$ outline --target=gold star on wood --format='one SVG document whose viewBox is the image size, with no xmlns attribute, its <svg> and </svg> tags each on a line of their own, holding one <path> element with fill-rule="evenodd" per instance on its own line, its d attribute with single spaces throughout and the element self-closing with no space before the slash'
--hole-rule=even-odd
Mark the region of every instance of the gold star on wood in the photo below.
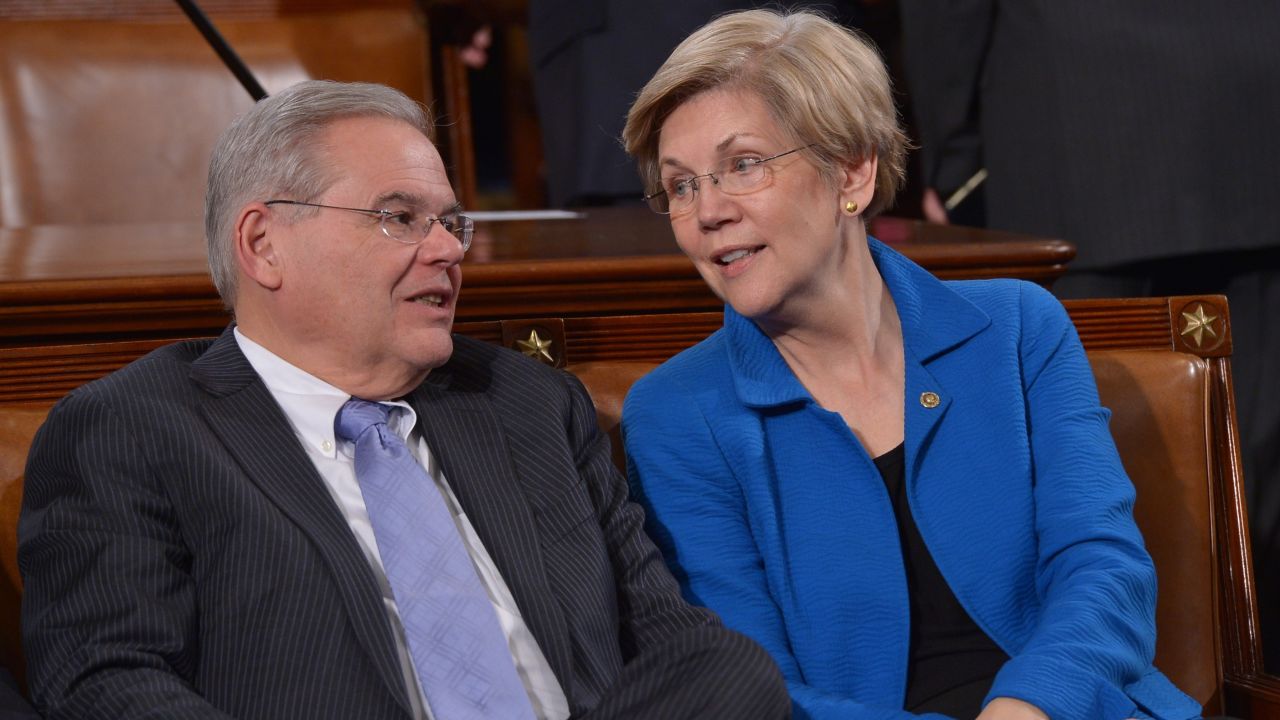
<svg viewBox="0 0 1280 720">
<path fill-rule="evenodd" d="M 522 353 L 531 358 L 542 361 L 548 364 L 555 365 L 555 360 L 549 351 L 553 341 L 549 339 L 544 340 L 538 334 L 537 329 L 532 329 L 527 339 L 521 340 L 517 340 L 515 344 Z"/>
<path fill-rule="evenodd" d="M 1205 333 L 1212 337 L 1218 337 L 1212 325 L 1218 318 L 1217 316 L 1207 315 L 1203 304 L 1197 304 L 1191 312 L 1183 312 L 1182 317 L 1185 323 L 1181 333 L 1183 337 L 1190 335 L 1194 340 L 1197 347 L 1202 346 L 1203 337 Z"/>
</svg>

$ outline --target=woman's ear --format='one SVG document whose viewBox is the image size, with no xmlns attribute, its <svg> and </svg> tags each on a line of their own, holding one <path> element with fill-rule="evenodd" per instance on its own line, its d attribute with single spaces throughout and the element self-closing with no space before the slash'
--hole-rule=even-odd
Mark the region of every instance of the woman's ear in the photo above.
<svg viewBox="0 0 1280 720">
<path fill-rule="evenodd" d="M 270 222 L 271 209 L 259 201 L 242 207 L 233 229 L 233 247 L 238 267 L 245 278 L 268 290 L 278 289 L 282 281 L 282 258 L 274 241 L 282 225 Z"/>
<path fill-rule="evenodd" d="M 850 214 L 863 212 L 870 204 L 875 195 L 877 159 L 873 153 L 863 158 L 847 161 L 840 166 L 838 175 L 840 204 L 845 211 Z"/>
</svg>

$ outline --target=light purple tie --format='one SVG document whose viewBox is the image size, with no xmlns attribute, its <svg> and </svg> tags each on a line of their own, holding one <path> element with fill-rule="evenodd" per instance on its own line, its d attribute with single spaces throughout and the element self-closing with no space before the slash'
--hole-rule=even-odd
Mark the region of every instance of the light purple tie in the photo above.
<svg viewBox="0 0 1280 720">
<path fill-rule="evenodd" d="M 443 498 L 428 474 L 409 452 L 400 437 L 388 429 L 389 406 L 353 398 L 342 407 L 335 420 L 336 435 L 355 444 L 355 470 L 390 586 L 400 613 L 409 649 L 434 720 L 533 719 L 533 711 L 492 605 L 482 585 Z"/>
</svg>

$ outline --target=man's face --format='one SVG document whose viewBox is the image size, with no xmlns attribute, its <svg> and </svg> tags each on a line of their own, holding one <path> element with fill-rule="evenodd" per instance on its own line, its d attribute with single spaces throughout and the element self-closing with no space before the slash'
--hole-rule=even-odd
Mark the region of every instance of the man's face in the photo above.
<svg viewBox="0 0 1280 720">
<path fill-rule="evenodd" d="M 463 251 L 459 240 L 436 222 L 418 245 L 399 242 L 383 234 L 378 216 L 332 209 L 305 210 L 301 219 L 292 220 L 299 208 L 276 204 L 270 208 L 282 275 L 269 321 L 290 338 L 291 362 L 347 391 L 364 397 L 401 395 L 449 357 L 453 349 L 450 333 L 460 286 Z M 315 203 L 352 208 L 399 210 L 414 206 L 420 215 L 439 216 L 457 204 L 438 152 L 422 134 L 404 122 L 370 116 L 336 121 L 319 138 L 321 156 L 337 180 Z"/>
</svg>

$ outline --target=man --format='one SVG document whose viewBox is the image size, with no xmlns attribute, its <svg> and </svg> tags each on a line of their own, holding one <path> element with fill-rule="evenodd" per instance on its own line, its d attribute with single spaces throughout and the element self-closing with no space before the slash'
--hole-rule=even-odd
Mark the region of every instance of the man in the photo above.
<svg viewBox="0 0 1280 720">
<path fill-rule="evenodd" d="M 213 154 L 205 209 L 211 275 L 237 322 L 215 341 L 178 342 L 69 395 L 54 408 L 30 451 L 19 543 L 25 587 L 24 632 L 33 698 L 51 718 L 347 718 L 784 717 L 790 710 L 779 675 L 760 649 L 685 602 L 643 530 L 582 387 L 568 375 L 450 333 L 471 226 L 459 210 L 420 108 L 398 92 L 378 86 L 311 81 L 262 101 L 224 133 Z"/>
<path fill-rule="evenodd" d="M 703 24 L 726 12 L 775 4 L 761 0 L 688 0 L 662 4 L 657 12 L 654 5 L 626 0 L 529 0 L 528 5 L 529 58 L 543 145 L 549 205 L 558 207 L 635 204 L 644 192 L 635 168 L 619 140 L 628 111 L 637 94 L 680 42 Z M 800 0 L 785 3 L 790 7 L 810 7 L 850 26 L 859 26 L 865 14 L 861 3 L 854 0 Z"/>
</svg>

